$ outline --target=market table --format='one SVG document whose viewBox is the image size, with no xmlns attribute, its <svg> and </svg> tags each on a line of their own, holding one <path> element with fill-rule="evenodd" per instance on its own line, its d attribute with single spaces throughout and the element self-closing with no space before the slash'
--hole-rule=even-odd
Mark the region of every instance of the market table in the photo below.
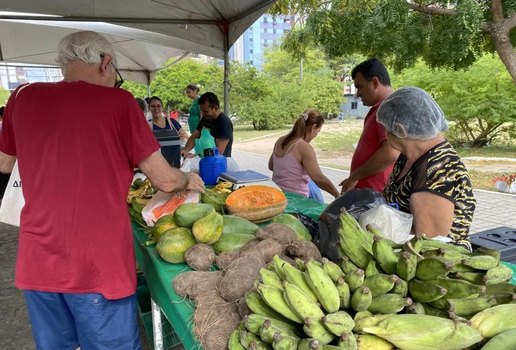
<svg viewBox="0 0 516 350">
<path fill-rule="evenodd" d="M 172 326 L 177 337 L 186 349 L 202 349 L 192 332 L 192 318 L 194 307 L 190 301 L 176 294 L 172 286 L 172 279 L 181 273 L 191 269 L 185 264 L 172 264 L 161 259 L 154 245 L 146 246 L 147 236 L 139 225 L 133 222 L 133 228 L 135 252 L 138 265 L 142 269 L 150 292 L 153 317 L 154 341 L 154 350 L 163 350 L 163 342 L 161 332 L 161 323 L 160 310 Z M 316 220 L 327 205 L 311 200 L 296 194 L 286 193 L 288 204 L 285 212 L 289 213 L 300 212 Z"/>
<path fill-rule="evenodd" d="M 171 264 L 161 259 L 156 250 L 155 245 L 147 246 L 145 244 L 147 237 L 141 227 L 133 222 L 133 228 L 135 251 L 137 261 L 144 274 L 150 293 L 153 314 L 154 350 L 164 350 L 163 344 L 161 320 L 161 312 L 172 326 L 176 336 L 186 349 L 203 349 L 196 339 L 193 333 L 192 320 L 194 305 L 188 300 L 176 294 L 172 286 L 172 280 L 181 273 L 191 269 L 185 264 Z M 317 219 L 326 206 L 326 205 L 295 194 L 286 193 L 288 204 L 285 212 L 291 213 L 298 212 L 305 214 L 313 219 Z M 511 283 L 516 285 L 516 264 L 504 263 L 515 272 Z"/>
</svg>

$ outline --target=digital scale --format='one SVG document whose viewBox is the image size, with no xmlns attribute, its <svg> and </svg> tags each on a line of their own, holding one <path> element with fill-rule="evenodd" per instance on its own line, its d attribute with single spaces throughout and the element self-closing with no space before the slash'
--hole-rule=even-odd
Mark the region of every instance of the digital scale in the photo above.
<svg viewBox="0 0 516 350">
<path fill-rule="evenodd" d="M 231 171 L 225 172 L 220 174 L 219 179 L 225 181 L 233 183 L 232 189 L 235 190 L 241 187 L 252 185 L 264 185 L 282 190 L 271 180 L 270 176 L 251 170 L 242 170 L 240 171 Z"/>
</svg>

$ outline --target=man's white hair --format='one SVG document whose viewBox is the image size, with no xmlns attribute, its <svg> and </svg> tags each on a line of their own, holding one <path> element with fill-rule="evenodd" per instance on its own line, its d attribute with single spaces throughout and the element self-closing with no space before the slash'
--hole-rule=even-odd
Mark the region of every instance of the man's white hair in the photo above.
<svg viewBox="0 0 516 350">
<path fill-rule="evenodd" d="M 92 31 L 79 31 L 66 36 L 58 43 L 58 57 L 57 61 L 62 71 L 70 61 L 79 60 L 91 64 L 100 63 L 103 55 L 106 54 L 111 56 L 115 65 L 116 63 L 116 57 L 112 45 L 104 36 Z"/>
</svg>

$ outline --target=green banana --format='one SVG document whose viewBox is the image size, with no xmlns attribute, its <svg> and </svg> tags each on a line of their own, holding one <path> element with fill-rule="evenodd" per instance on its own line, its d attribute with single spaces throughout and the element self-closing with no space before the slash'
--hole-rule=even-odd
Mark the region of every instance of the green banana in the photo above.
<svg viewBox="0 0 516 350">
<path fill-rule="evenodd" d="M 283 296 L 282 290 L 280 289 L 262 284 L 258 284 L 258 290 L 264 301 L 273 309 L 284 317 L 288 319 L 297 323 L 303 323 L 302 318 L 298 316 L 298 314 L 293 311 L 289 305 L 285 300 Z"/>
<path fill-rule="evenodd" d="M 400 277 L 406 281 L 408 281 L 415 277 L 417 266 L 418 260 L 417 256 L 409 252 L 405 251 L 399 254 L 397 263 L 396 268 L 396 274 Z"/>
<path fill-rule="evenodd" d="M 375 298 L 375 297 L 386 293 L 390 291 L 394 287 L 395 283 L 399 278 L 399 277 L 395 275 L 377 274 L 372 276 L 365 278 L 363 285 L 369 288 L 372 294 L 372 297 Z"/>
<path fill-rule="evenodd" d="M 363 318 L 373 316 L 373 315 L 370 311 L 364 310 L 366 311 L 360 311 L 355 313 L 354 318 L 354 320 L 355 322 Z"/>
<path fill-rule="evenodd" d="M 303 272 L 297 269 L 290 264 L 286 264 L 284 267 L 285 280 L 291 284 L 293 284 L 302 289 L 305 293 L 312 301 L 316 302 L 318 301 L 317 297 L 312 290 L 308 284 L 306 280 Z"/>
<path fill-rule="evenodd" d="M 242 322 L 244 325 L 246 330 L 256 335 L 260 334 L 259 333 L 260 328 L 262 325 L 267 319 L 265 316 L 251 313 L 251 314 L 246 315 L 242 318 Z"/>
<path fill-rule="evenodd" d="M 323 269 L 326 273 L 332 280 L 335 284 L 337 282 L 339 278 L 344 277 L 344 273 L 340 267 L 335 263 L 331 261 L 326 258 L 322 258 L 322 265 Z"/>
<path fill-rule="evenodd" d="M 376 262 L 376 260 L 372 259 L 371 259 L 368 264 L 365 270 L 365 276 L 368 277 L 375 275 L 380 273 L 380 271 L 378 269 Z"/>
<path fill-rule="evenodd" d="M 297 350 L 314 350 L 321 349 L 319 341 L 315 339 L 311 338 L 306 338 L 308 339 L 303 339 L 299 342 Z"/>
<path fill-rule="evenodd" d="M 493 268 L 499 265 L 499 259 L 489 255 L 474 255 L 476 256 L 471 256 L 463 259 L 461 262 L 466 265 L 474 268 L 480 270 L 488 270 Z"/>
<path fill-rule="evenodd" d="M 505 282 L 511 279 L 513 274 L 511 269 L 505 265 L 503 264 L 499 264 L 499 265 L 495 267 L 488 270 L 487 271 L 483 279 L 484 283 L 487 285 L 499 284 L 500 283 Z"/>
<path fill-rule="evenodd" d="M 351 292 L 350 291 L 349 285 L 345 282 L 344 278 L 341 278 L 337 281 L 336 286 L 339 294 L 340 302 L 340 308 L 344 308 L 346 309 L 350 307 Z"/>
<path fill-rule="evenodd" d="M 374 257 L 377 261 L 380 267 L 385 273 L 390 274 L 395 274 L 398 258 L 394 252 L 392 247 L 387 240 L 382 238 L 378 236 L 374 236 L 372 248 Z"/>
<path fill-rule="evenodd" d="M 448 262 L 453 264 L 457 264 L 462 263 L 465 259 L 469 258 L 469 255 L 462 254 L 453 250 L 442 248 L 432 250 L 428 250 L 422 254 L 424 258 L 435 258 L 440 260 L 444 262 Z"/>
<path fill-rule="evenodd" d="M 276 272 L 263 268 L 262 267 L 259 271 L 262 281 L 263 284 L 282 289 L 282 285 L 281 284 L 282 280 L 281 279 Z"/>
<path fill-rule="evenodd" d="M 406 297 L 408 294 L 408 284 L 405 280 L 398 278 L 395 283 L 393 289 L 390 291 L 403 297 Z"/>
<path fill-rule="evenodd" d="M 320 318 L 324 316 L 324 313 L 318 305 L 311 299 L 306 295 L 302 289 L 295 285 L 284 281 L 283 284 L 283 295 L 284 299 L 293 311 L 302 319 L 309 317 Z"/>
<path fill-rule="evenodd" d="M 456 272 L 455 274 L 455 278 L 462 279 L 474 284 L 478 284 L 479 285 L 484 284 L 484 279 L 485 273 L 483 272 Z"/>
<path fill-rule="evenodd" d="M 277 327 L 271 320 L 265 320 L 261 326 L 259 330 L 259 333 L 261 340 L 265 342 L 265 343 L 272 344 L 274 339 L 274 334 L 278 333 L 285 337 L 287 336 L 293 338 L 298 338 L 292 330 L 288 330 L 288 332 L 285 332 L 285 330 L 286 329 Z"/>
<path fill-rule="evenodd" d="M 363 333 L 363 329 L 367 327 L 375 326 L 381 322 L 382 321 L 396 314 L 376 314 L 378 315 L 373 315 L 361 318 L 357 320 L 355 320 L 356 323 L 354 328 L 353 331 L 359 333 Z"/>
<path fill-rule="evenodd" d="M 346 282 L 349 286 L 351 292 L 353 292 L 358 288 L 363 285 L 365 279 L 365 275 L 364 270 L 360 269 L 355 269 L 357 270 L 352 270 L 350 273 L 346 274 L 345 279 Z"/>
<path fill-rule="evenodd" d="M 445 277 L 451 270 L 454 264 L 450 263 L 447 263 L 435 258 L 426 258 L 417 262 L 416 277 L 421 280 L 432 280 L 438 277 Z"/>
<path fill-rule="evenodd" d="M 346 350 L 357 350 L 358 346 L 357 341 L 355 335 L 351 332 L 350 332 L 342 334 L 339 338 L 338 345 L 341 349 Z"/>
<path fill-rule="evenodd" d="M 493 306 L 497 304 L 497 299 L 490 297 L 477 297 L 479 298 L 455 299 L 446 299 L 449 305 L 449 311 L 454 312 L 457 316 L 461 316 L 466 317 L 471 316 L 483 310 Z"/>
<path fill-rule="evenodd" d="M 442 310 L 434 307 L 427 303 L 422 303 L 422 304 L 424 308 L 424 314 L 427 315 L 439 317 L 444 318 L 450 318 L 451 314 L 447 311 Z"/>
<path fill-rule="evenodd" d="M 284 265 L 289 265 L 289 263 L 282 259 L 277 255 L 276 254 L 273 258 L 273 264 L 275 271 L 282 280 L 286 280 L 285 279 Z"/>
<path fill-rule="evenodd" d="M 483 337 L 490 338 L 495 336 L 511 328 L 516 328 L 516 304 L 509 304 L 497 305 L 484 310 L 476 314 L 470 319 L 471 325 L 480 331 Z"/>
<path fill-rule="evenodd" d="M 469 250 L 463 247 L 443 242 L 438 240 L 426 238 L 427 237 L 422 237 L 421 244 L 421 251 L 425 251 L 435 249 L 443 248 L 443 249 L 466 255 L 470 254 Z"/>
<path fill-rule="evenodd" d="M 339 310 L 340 306 L 340 298 L 339 293 L 335 285 L 331 279 L 322 268 L 316 265 L 312 259 L 306 263 L 305 278 L 308 284 L 325 310 L 330 313 Z"/>
<path fill-rule="evenodd" d="M 357 340 L 358 346 L 358 350 L 393 350 L 395 349 L 394 345 L 385 340 L 380 337 L 370 334 L 360 334 Z"/>
<path fill-rule="evenodd" d="M 424 303 L 432 302 L 441 298 L 448 293 L 446 289 L 430 281 L 422 281 L 415 278 L 410 280 L 408 284 L 408 289 L 410 294 L 414 301 Z"/>
<path fill-rule="evenodd" d="M 251 343 L 255 342 L 260 340 L 257 335 L 254 334 L 245 330 L 239 330 L 239 340 L 241 345 L 246 349 L 250 349 Z"/>
<path fill-rule="evenodd" d="M 514 329 L 509 329 L 498 334 L 489 340 L 480 350 L 512 350 L 516 349 L 516 328 L 512 328 Z"/>
<path fill-rule="evenodd" d="M 231 333 L 231 335 L 228 342 L 228 350 L 245 350 L 245 349 L 240 342 L 239 338 L 240 330 L 236 329 Z"/>
<path fill-rule="evenodd" d="M 405 307 L 409 306 L 413 303 L 411 298 L 405 298 L 397 294 L 391 293 L 387 293 L 373 298 L 368 310 L 374 313 L 388 314 L 401 312 Z"/>
<path fill-rule="evenodd" d="M 499 250 L 493 249 L 488 248 L 479 246 L 479 247 L 476 248 L 476 253 L 482 254 L 485 255 L 489 255 L 499 260 L 501 259 L 501 254 Z"/>
<path fill-rule="evenodd" d="M 354 291 L 351 298 L 351 308 L 355 311 L 363 311 L 368 309 L 372 301 L 372 295 L 368 287 L 362 286 L 361 286 Z"/>
<path fill-rule="evenodd" d="M 352 262 L 347 256 L 343 255 L 342 257 L 341 255 L 341 263 L 340 265 L 342 270 L 346 275 L 350 273 L 354 270 L 357 270 L 359 267 Z"/>
<path fill-rule="evenodd" d="M 265 302 L 260 294 L 256 291 L 248 291 L 245 297 L 246 303 L 249 308 L 253 313 L 265 316 L 265 317 L 277 319 L 283 321 L 287 321 L 288 319 L 284 317 L 273 309 Z"/>
<path fill-rule="evenodd" d="M 338 232 L 339 233 L 340 245 L 345 255 L 349 257 L 351 261 L 364 270 L 372 256 L 372 234 L 362 229 L 351 215 L 344 210 L 343 209 L 339 217 L 340 225 Z"/>
<path fill-rule="evenodd" d="M 299 338 L 295 338 L 283 335 L 278 332 L 276 332 L 273 337 L 273 339 L 272 346 L 274 350 L 288 350 L 297 349 L 299 344 Z"/>
<path fill-rule="evenodd" d="M 337 336 L 341 336 L 343 334 L 348 333 L 352 331 L 355 325 L 354 321 L 348 313 L 344 311 L 339 311 L 337 312 L 328 314 L 322 318 L 322 322 L 325 327 L 332 333 Z"/>
<path fill-rule="evenodd" d="M 304 323 L 303 329 L 306 334 L 310 337 L 316 340 L 322 344 L 327 344 L 331 342 L 335 337 L 332 333 L 325 328 L 320 318 L 305 318 Z"/>
<path fill-rule="evenodd" d="M 511 294 L 516 293 L 516 286 L 508 283 L 499 283 L 501 284 L 488 285 L 486 286 L 486 290 L 483 294 L 490 294 L 507 293 Z"/>
<path fill-rule="evenodd" d="M 413 302 L 413 304 L 407 307 L 406 310 L 407 313 L 418 314 L 425 314 L 425 310 L 423 304 L 418 302 Z"/>
<path fill-rule="evenodd" d="M 253 350 L 269 350 L 270 348 L 268 345 L 260 340 L 256 340 L 251 342 L 248 349 Z"/>
<path fill-rule="evenodd" d="M 457 299 L 474 297 L 478 297 L 480 293 L 486 292 L 486 287 L 473 284 L 464 280 L 459 279 L 445 278 L 439 277 L 436 279 L 427 281 L 444 288 L 447 290 L 446 299 Z"/>
</svg>

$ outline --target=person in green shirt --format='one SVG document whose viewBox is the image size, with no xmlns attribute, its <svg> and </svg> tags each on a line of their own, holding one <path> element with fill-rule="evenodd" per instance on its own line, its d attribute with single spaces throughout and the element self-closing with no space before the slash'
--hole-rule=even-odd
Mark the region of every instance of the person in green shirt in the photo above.
<svg viewBox="0 0 516 350">
<path fill-rule="evenodd" d="M 185 88 L 185 92 L 188 97 L 193 100 L 192 104 L 189 109 L 188 124 L 190 133 L 193 133 L 197 128 L 202 117 L 201 112 L 198 101 L 200 97 L 199 95 L 199 86 L 195 84 L 190 84 Z M 213 137 L 210 133 L 208 129 L 204 128 L 203 127 L 200 138 L 195 140 L 195 153 L 201 157 L 203 157 L 203 153 L 205 148 L 211 148 L 215 147 L 215 141 Z"/>
</svg>

